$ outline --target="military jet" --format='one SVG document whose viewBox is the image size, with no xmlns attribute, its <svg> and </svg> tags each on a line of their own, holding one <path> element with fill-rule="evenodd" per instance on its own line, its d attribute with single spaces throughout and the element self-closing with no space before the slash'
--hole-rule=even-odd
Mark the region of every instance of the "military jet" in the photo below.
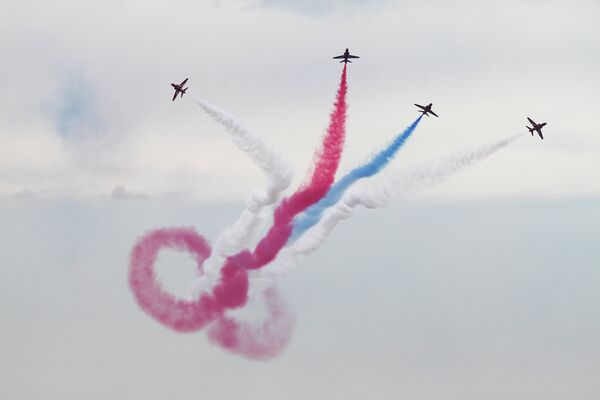
<svg viewBox="0 0 600 400">
<path fill-rule="evenodd" d="M 172 101 L 174 101 L 177 97 L 180 93 L 182 98 L 185 92 L 186 94 L 187 88 L 182 87 L 185 85 L 189 78 L 186 78 L 184 81 L 179 84 L 171 83 L 171 85 L 175 90 L 175 92 Z"/>
<path fill-rule="evenodd" d="M 350 54 L 348 49 L 347 47 L 343 55 L 333 57 L 333 59 L 341 59 L 343 60 L 339 62 L 342 63 L 350 63 L 353 62 L 348 59 L 355 58 L 360 58 L 359 56 L 355 56 Z"/>
<path fill-rule="evenodd" d="M 544 122 L 539 124 L 533 121 L 531 118 L 527 117 L 528 121 L 534 126 L 532 127 L 526 126 L 532 136 L 533 136 L 536 132 L 543 141 L 542 128 L 548 124 Z"/>
<path fill-rule="evenodd" d="M 429 114 L 431 114 L 437 117 L 439 116 L 434 112 L 432 110 L 432 103 L 430 103 L 426 106 L 424 106 L 417 104 L 413 104 L 416 106 L 421 109 L 418 111 L 421 112 L 424 116 L 429 116 Z"/>
</svg>

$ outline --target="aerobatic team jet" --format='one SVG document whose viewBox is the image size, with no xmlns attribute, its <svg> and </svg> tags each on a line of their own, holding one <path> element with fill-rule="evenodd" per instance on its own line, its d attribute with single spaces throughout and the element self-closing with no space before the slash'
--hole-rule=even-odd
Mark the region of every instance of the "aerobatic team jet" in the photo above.
<svg viewBox="0 0 600 400">
<path fill-rule="evenodd" d="M 417 104 L 413 104 L 416 106 L 421 109 L 418 111 L 421 112 L 424 116 L 429 116 L 429 114 L 431 114 L 437 117 L 439 116 L 434 112 L 432 110 L 432 103 L 430 103 L 426 106 L 424 106 Z"/>
<path fill-rule="evenodd" d="M 184 81 L 179 84 L 171 83 L 171 85 L 175 90 L 175 92 L 172 101 L 174 101 L 177 97 L 178 94 L 181 93 L 181 97 L 183 97 L 183 94 L 186 93 L 186 92 L 188 88 L 184 88 L 183 86 L 185 85 L 189 78 L 186 78 Z"/>
<path fill-rule="evenodd" d="M 348 59 L 352 58 L 360 58 L 359 56 L 355 56 L 350 54 L 348 49 L 347 47 L 343 55 L 333 57 L 333 59 L 341 59 L 343 60 L 339 62 L 342 63 L 350 63 L 353 62 Z"/>
<path fill-rule="evenodd" d="M 548 124 L 544 122 L 539 124 L 533 121 L 531 118 L 527 117 L 528 121 L 534 126 L 532 127 L 526 126 L 533 137 L 534 133 L 535 131 L 543 141 L 542 128 Z"/>
</svg>

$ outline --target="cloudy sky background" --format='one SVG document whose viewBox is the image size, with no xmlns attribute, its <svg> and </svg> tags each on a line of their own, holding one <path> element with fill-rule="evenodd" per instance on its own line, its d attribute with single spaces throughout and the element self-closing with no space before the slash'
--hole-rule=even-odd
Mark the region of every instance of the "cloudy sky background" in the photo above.
<svg viewBox="0 0 600 400">
<path fill-rule="evenodd" d="M 373 1 L 29 1 L 0 0 L 0 71 L 4 77 L 0 105 L 0 232 L 3 245 L 0 254 L 0 398 L 26 399 L 134 397 L 158 398 L 195 395 L 304 398 L 311 397 L 450 399 L 480 398 L 595 399 L 600 391 L 600 306 L 597 240 L 600 229 L 600 162 L 597 123 L 600 59 L 598 54 L 600 5 L 595 1 L 413 2 Z M 321 251 L 305 260 L 282 287 L 297 316 L 298 326 L 291 345 L 281 357 L 269 363 L 249 362 L 210 346 L 203 334 L 181 336 L 165 330 L 138 310 L 126 285 L 127 255 L 136 237 L 155 226 L 193 225 L 210 240 L 236 219 L 250 190 L 265 183 L 261 174 L 189 97 L 172 104 L 170 83 L 189 77 L 190 92 L 233 113 L 291 158 L 300 181 L 325 128 L 341 66 L 329 59 L 347 47 L 362 57 L 349 70 L 349 109 L 347 145 L 340 171 L 347 171 L 416 118 L 413 103 L 433 102 L 441 118 L 425 120 L 397 159 L 379 179 L 389 178 L 419 163 L 524 131 L 525 116 L 548 122 L 543 142 L 527 136 L 461 175 L 385 210 L 361 213 L 341 225 Z M 192 262 L 182 255 L 167 254 L 161 267 L 175 286 L 191 276 Z"/>
<path fill-rule="evenodd" d="M 410 123 L 417 113 L 411 103 L 432 101 L 443 118 L 426 121 L 392 170 L 525 130 L 526 115 L 549 123 L 546 141 L 525 140 L 436 192 L 445 196 L 564 196 L 600 193 L 600 184 L 593 172 L 600 167 L 597 155 L 600 139 L 595 133 L 596 94 L 600 85 L 596 75 L 600 62 L 595 46 L 600 35 L 594 23 L 599 7 L 595 2 L 508 2 L 483 5 L 476 2 L 343 2 L 223 1 L 79 2 L 75 1 L 23 2 L 4 0 L 0 45 L 4 81 L 0 115 L 0 192 L 5 196 L 26 191 L 44 195 L 78 197 L 110 194 L 115 187 L 156 195 L 173 192 L 190 194 L 204 200 L 241 199 L 262 177 L 246 158 L 237 153 L 225 134 L 194 105 L 190 97 L 172 105 L 170 83 L 190 76 L 190 92 L 229 110 L 291 157 L 301 177 L 326 123 L 341 67 L 329 59 L 349 47 L 363 58 L 350 69 L 348 140 L 342 168 L 350 168 Z"/>
</svg>

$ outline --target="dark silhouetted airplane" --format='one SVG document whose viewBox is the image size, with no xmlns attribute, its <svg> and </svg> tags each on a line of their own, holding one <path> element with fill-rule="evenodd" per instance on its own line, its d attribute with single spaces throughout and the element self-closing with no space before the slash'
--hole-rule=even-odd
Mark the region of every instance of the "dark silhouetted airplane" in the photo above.
<svg viewBox="0 0 600 400">
<path fill-rule="evenodd" d="M 171 83 L 171 85 L 175 90 L 175 92 L 172 101 L 174 101 L 177 97 L 178 94 L 181 93 L 181 97 L 183 97 L 183 94 L 186 93 L 186 92 L 188 88 L 186 88 L 182 87 L 185 85 L 188 80 L 188 78 L 187 77 L 184 81 L 179 84 L 177 84 Z"/>
<path fill-rule="evenodd" d="M 333 59 L 341 59 L 343 60 L 339 62 L 342 63 L 350 63 L 353 62 L 348 59 L 352 58 L 360 58 L 359 56 L 355 56 L 350 54 L 348 49 L 347 47 L 343 55 L 333 57 Z"/>
<path fill-rule="evenodd" d="M 431 114 L 437 117 L 439 116 L 434 112 L 432 110 L 432 103 L 430 103 L 426 106 L 424 106 L 417 104 L 413 104 L 416 106 L 421 109 L 418 111 L 421 112 L 424 116 L 429 116 L 429 114 Z"/>
<path fill-rule="evenodd" d="M 532 127 L 526 126 L 533 137 L 535 131 L 543 141 L 542 128 L 548 124 L 544 122 L 539 124 L 533 121 L 531 118 L 527 117 L 528 121 L 534 126 Z"/>
</svg>

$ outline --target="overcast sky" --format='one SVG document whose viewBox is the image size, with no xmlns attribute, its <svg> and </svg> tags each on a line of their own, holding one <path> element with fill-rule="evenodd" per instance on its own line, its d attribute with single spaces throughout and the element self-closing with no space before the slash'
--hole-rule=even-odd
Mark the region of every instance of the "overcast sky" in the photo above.
<svg viewBox="0 0 600 400">
<path fill-rule="evenodd" d="M 156 399 L 199 396 L 260 398 L 503 399 L 596 399 L 600 390 L 600 278 L 597 242 L 600 232 L 600 138 L 597 131 L 600 2 L 592 1 L 382 1 L 176 0 L 32 1 L 0 0 L 0 71 L 4 77 L 0 97 L 0 275 L 0 397 L 10 399 L 104 399 L 108 397 Z M 347 48 L 362 58 L 349 66 L 347 141 L 340 172 L 346 172 L 410 124 L 417 116 L 413 103 L 433 103 L 440 118 L 426 118 L 380 180 L 393 177 L 420 163 L 525 131 L 526 116 L 547 124 L 544 142 L 527 135 L 470 170 L 384 210 L 364 211 L 340 225 L 322 250 L 301 261 L 298 269 L 282 282 L 284 294 L 295 311 L 298 325 L 290 346 L 279 358 L 266 363 L 250 362 L 211 346 L 203 333 L 182 336 L 166 330 L 139 310 L 127 286 L 128 254 L 136 238 L 153 227 L 194 226 L 211 241 L 240 215 L 246 194 L 265 183 L 263 175 L 191 99 L 194 94 L 230 112 L 269 141 L 294 163 L 297 183 L 308 167 L 328 120 L 341 69 L 331 58 Z M 193 276 L 189 258 L 169 252 L 161 260 L 164 277 L 176 290 Z M 190 77 L 187 97 L 172 103 L 170 84 Z"/>
<path fill-rule="evenodd" d="M 109 194 L 118 186 L 152 195 L 176 192 L 207 200 L 242 199 L 261 178 L 260 172 L 229 142 L 228 137 L 187 98 L 172 104 L 170 83 L 189 77 L 190 92 L 228 110 L 273 143 L 294 162 L 301 176 L 325 127 L 341 67 L 330 59 L 348 47 L 362 58 L 350 67 L 348 137 L 342 170 L 350 168 L 411 123 L 417 113 L 411 104 L 433 102 L 442 118 L 426 120 L 392 168 L 399 169 L 461 149 L 525 131 L 526 116 L 548 123 L 545 142 L 528 137 L 454 182 L 439 188 L 439 196 L 564 196 L 600 193 L 598 171 L 600 142 L 594 118 L 600 82 L 596 77 L 600 62 L 596 48 L 600 33 L 594 26 L 600 7 L 596 2 L 489 2 L 289 1 L 101 1 L 54 1 L 24 2 L 3 0 L 0 52 L 4 81 L 0 107 L 0 192 L 5 196 L 25 191 L 54 196 L 84 196 Z"/>
</svg>

